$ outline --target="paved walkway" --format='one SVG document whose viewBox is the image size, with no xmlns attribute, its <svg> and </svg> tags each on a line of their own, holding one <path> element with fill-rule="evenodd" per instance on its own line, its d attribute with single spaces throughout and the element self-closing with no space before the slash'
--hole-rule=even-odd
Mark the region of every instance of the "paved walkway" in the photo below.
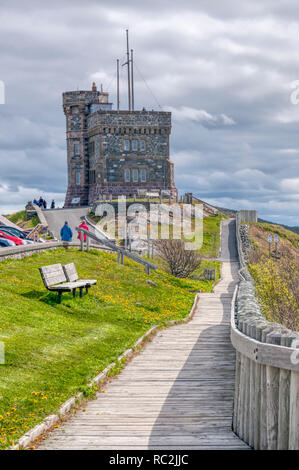
<svg viewBox="0 0 299 470">
<path fill-rule="evenodd" d="M 222 277 L 213 294 L 201 294 L 199 303 L 192 321 L 187 324 L 178 325 L 159 332 L 152 342 L 115 378 L 106 387 L 106 393 L 99 393 L 96 399 L 88 403 L 85 411 L 78 411 L 74 417 L 57 429 L 41 444 L 40 449 L 169 449 L 173 450 L 186 449 L 249 449 L 231 430 L 233 402 L 235 354 L 230 342 L 230 312 L 232 296 L 237 279 L 238 263 L 234 261 L 223 262 Z M 226 221 L 223 233 L 223 240 L 229 239 L 225 234 L 234 233 L 230 229 L 232 222 Z M 230 256 L 234 253 L 227 247 L 223 246 L 225 256 Z"/>
<path fill-rule="evenodd" d="M 43 213 L 47 221 L 49 229 L 53 234 L 56 238 L 60 240 L 60 231 L 65 222 L 68 221 L 69 225 L 73 231 L 73 241 L 76 241 L 77 237 L 76 226 L 80 225 L 81 221 L 81 217 L 88 215 L 88 207 L 85 208 L 76 208 L 64 209 L 44 210 Z"/>
</svg>

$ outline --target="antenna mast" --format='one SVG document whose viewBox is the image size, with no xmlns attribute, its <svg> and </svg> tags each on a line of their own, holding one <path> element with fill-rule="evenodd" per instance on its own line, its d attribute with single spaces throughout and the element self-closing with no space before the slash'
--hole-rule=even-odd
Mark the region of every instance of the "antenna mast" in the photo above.
<svg viewBox="0 0 299 470">
<path fill-rule="evenodd" d="M 132 105 L 132 109 L 134 112 L 134 75 L 133 58 L 133 49 L 131 49 L 131 89 Z"/>
<path fill-rule="evenodd" d="M 130 70 L 130 64 L 129 45 L 129 40 L 128 29 L 126 30 L 127 46 L 127 61 L 126 66 L 127 64 L 128 83 L 128 106 L 130 112 L 131 110 L 131 89 Z"/>
<path fill-rule="evenodd" d="M 119 59 L 117 59 L 117 108 L 118 112 L 120 108 L 120 97 L 119 80 Z"/>
</svg>

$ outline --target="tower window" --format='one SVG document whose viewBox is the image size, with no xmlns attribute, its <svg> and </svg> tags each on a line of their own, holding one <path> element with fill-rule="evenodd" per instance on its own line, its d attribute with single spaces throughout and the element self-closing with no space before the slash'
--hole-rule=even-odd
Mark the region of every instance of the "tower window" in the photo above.
<svg viewBox="0 0 299 470">
<path fill-rule="evenodd" d="M 138 151 L 138 140 L 132 140 L 132 151 Z"/>
<path fill-rule="evenodd" d="M 81 172 L 77 171 L 75 173 L 75 179 L 76 185 L 80 185 L 80 173 Z"/>
<path fill-rule="evenodd" d="M 130 151 L 130 140 L 126 139 L 125 141 L 124 139 L 124 150 L 126 151 Z"/>
<path fill-rule="evenodd" d="M 79 147 L 79 143 L 75 143 L 74 146 L 74 153 L 75 155 L 79 155 L 80 153 Z"/>
<path fill-rule="evenodd" d="M 147 179 L 146 169 L 141 169 L 140 172 L 140 176 L 141 182 L 145 183 Z"/>
<path fill-rule="evenodd" d="M 133 177 L 133 181 L 134 183 L 138 183 L 138 178 L 139 180 L 138 175 L 138 169 L 133 169 L 132 171 Z"/>
<path fill-rule="evenodd" d="M 89 144 L 89 146 L 88 150 L 90 155 L 93 155 L 95 152 L 95 142 L 93 141 L 92 140 Z"/>
<path fill-rule="evenodd" d="M 146 149 L 146 141 L 144 140 L 140 140 L 140 151 L 145 151 Z"/>
<path fill-rule="evenodd" d="M 125 182 L 130 182 L 131 178 L 130 177 L 130 169 L 125 169 Z"/>
<path fill-rule="evenodd" d="M 89 175 L 89 183 L 91 184 L 95 184 L 96 180 L 95 182 L 96 179 L 95 170 L 90 170 Z"/>
</svg>

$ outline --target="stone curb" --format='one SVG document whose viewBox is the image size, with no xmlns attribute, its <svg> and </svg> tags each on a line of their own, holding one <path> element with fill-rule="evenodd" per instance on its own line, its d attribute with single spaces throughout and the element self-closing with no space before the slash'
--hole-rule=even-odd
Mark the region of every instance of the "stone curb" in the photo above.
<svg viewBox="0 0 299 470">
<path fill-rule="evenodd" d="M 65 402 L 63 404 L 59 409 L 57 414 L 50 415 L 47 417 L 39 424 L 25 434 L 19 439 L 18 443 L 8 448 L 8 450 L 19 450 L 24 449 L 52 427 L 84 398 L 82 392 L 79 392 L 76 396 L 72 397 Z M 157 331 L 162 325 L 157 325 L 152 327 L 143 335 L 137 340 L 132 348 L 128 349 L 116 359 L 120 362 L 123 359 L 131 356 L 135 353 L 137 348 L 143 344 L 146 338 Z M 199 299 L 199 294 L 196 293 L 192 307 L 186 319 L 178 320 L 173 320 L 168 322 L 168 326 L 172 326 L 178 324 L 186 323 L 191 320 L 197 307 Z M 115 362 L 109 365 L 99 374 L 92 379 L 88 386 L 91 387 L 95 384 L 99 385 L 101 381 L 106 379 L 110 370 L 117 365 Z"/>
</svg>

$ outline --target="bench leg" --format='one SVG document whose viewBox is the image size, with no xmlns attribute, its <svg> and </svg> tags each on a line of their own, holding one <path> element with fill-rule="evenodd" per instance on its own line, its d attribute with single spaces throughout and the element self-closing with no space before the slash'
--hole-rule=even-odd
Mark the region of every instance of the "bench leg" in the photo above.
<svg viewBox="0 0 299 470">
<path fill-rule="evenodd" d="M 86 287 L 86 293 L 88 293 L 88 291 L 89 287 L 87 285 Z"/>
<path fill-rule="evenodd" d="M 74 288 L 73 291 L 73 297 L 76 297 L 76 288 Z"/>
<path fill-rule="evenodd" d="M 58 297 L 59 303 L 61 303 L 62 297 L 62 291 L 59 291 L 58 293 Z"/>
<path fill-rule="evenodd" d="M 79 290 L 79 294 L 82 299 L 83 296 L 83 287 L 80 287 Z"/>
</svg>

